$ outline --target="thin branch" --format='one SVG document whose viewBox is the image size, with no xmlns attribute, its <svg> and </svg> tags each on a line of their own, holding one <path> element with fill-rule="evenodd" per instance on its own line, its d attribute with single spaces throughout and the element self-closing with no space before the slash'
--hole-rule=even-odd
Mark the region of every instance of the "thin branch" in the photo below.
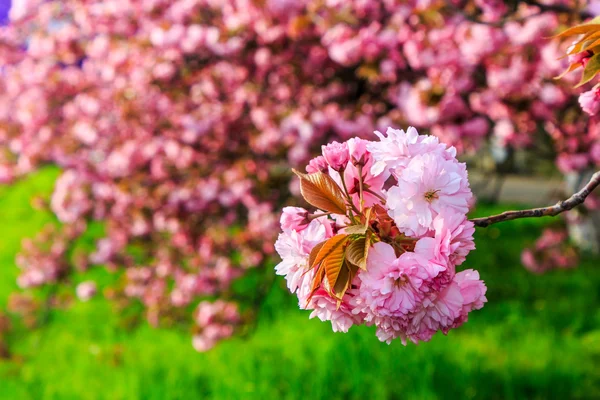
<svg viewBox="0 0 600 400">
<path fill-rule="evenodd" d="M 549 12 L 564 13 L 574 15 L 578 15 L 581 19 L 585 19 L 593 17 L 591 13 L 587 11 L 575 8 L 571 8 L 567 6 L 559 4 L 543 4 L 538 1 L 534 0 L 525 0 L 524 3 L 533 6 L 537 7 L 543 12 Z"/>
<path fill-rule="evenodd" d="M 487 217 L 477 218 L 470 220 L 478 227 L 486 227 L 492 224 L 500 222 L 523 218 L 550 216 L 555 216 L 561 213 L 569 210 L 583 203 L 587 197 L 594 189 L 600 185 L 600 171 L 596 171 L 592 176 L 589 182 L 580 190 L 567 199 L 559 202 L 552 206 L 523 210 L 511 211 L 507 211 L 500 214 Z"/>
</svg>

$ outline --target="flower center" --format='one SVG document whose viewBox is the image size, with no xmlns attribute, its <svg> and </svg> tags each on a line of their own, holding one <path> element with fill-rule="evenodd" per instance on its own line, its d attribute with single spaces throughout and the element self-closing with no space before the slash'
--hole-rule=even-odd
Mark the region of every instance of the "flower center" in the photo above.
<svg viewBox="0 0 600 400">
<path fill-rule="evenodd" d="M 441 190 L 431 190 L 427 192 L 426 192 L 424 196 L 426 200 L 430 203 L 434 200 L 439 198 L 438 192 Z"/>
<path fill-rule="evenodd" d="M 402 287 L 407 281 L 407 278 L 403 275 L 394 280 L 394 285 L 397 289 L 398 288 Z"/>
</svg>

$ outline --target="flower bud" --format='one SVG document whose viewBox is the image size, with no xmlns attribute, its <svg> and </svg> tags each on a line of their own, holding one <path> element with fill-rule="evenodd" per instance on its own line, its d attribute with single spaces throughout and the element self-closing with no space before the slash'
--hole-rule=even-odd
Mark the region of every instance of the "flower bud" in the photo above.
<svg viewBox="0 0 600 400">
<path fill-rule="evenodd" d="M 583 111 L 592 116 L 600 111 L 600 88 L 595 88 L 591 90 L 583 93 L 579 97 L 579 103 Z"/>
<path fill-rule="evenodd" d="M 299 232 L 305 229 L 309 223 L 308 215 L 308 211 L 302 208 L 296 207 L 284 207 L 280 220 L 282 230 L 294 230 Z"/>
<path fill-rule="evenodd" d="M 358 138 L 352 138 L 348 140 L 348 147 L 350 158 L 354 165 L 359 166 L 357 165 L 363 166 L 366 164 L 368 155 L 367 147 L 368 141 Z"/>
<path fill-rule="evenodd" d="M 327 173 L 328 169 L 328 164 L 326 160 L 323 156 L 317 156 L 309 161 L 309 163 L 306 167 L 306 172 L 311 173 L 322 172 Z"/>
<path fill-rule="evenodd" d="M 322 146 L 323 155 L 328 164 L 336 171 L 344 169 L 347 164 L 349 159 L 349 155 L 348 144 L 344 143 L 333 142 L 325 146 Z"/>
</svg>

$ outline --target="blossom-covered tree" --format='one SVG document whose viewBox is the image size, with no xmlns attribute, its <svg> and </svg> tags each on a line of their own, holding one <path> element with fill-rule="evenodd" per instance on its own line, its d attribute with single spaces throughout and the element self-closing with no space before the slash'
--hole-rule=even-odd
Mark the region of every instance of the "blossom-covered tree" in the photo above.
<svg viewBox="0 0 600 400">
<path fill-rule="evenodd" d="M 0 182 L 9 183 L 48 163 L 61 168 L 49 206 L 62 224 L 25 243 L 17 262 L 22 269 L 18 284 L 24 288 L 63 283 L 75 270 L 98 264 L 122 273 L 122 284 L 115 288 L 114 298 L 140 299 L 153 325 L 186 307 L 198 305 L 193 318 L 196 348 L 207 349 L 244 320 L 230 285 L 248 269 L 264 265 L 273 253 L 277 229 L 276 211 L 298 190 L 298 180 L 292 180 L 287 167 L 306 164 L 325 142 L 369 135 L 376 129 L 411 125 L 436 136 L 462 154 L 473 153 L 490 144 L 501 162 L 513 149 L 536 145 L 538 140 L 549 137 L 561 171 L 579 171 L 599 163 L 596 120 L 582 117 L 571 74 L 561 81 L 552 80 L 568 63 L 557 59 L 567 50 L 558 41 L 546 39 L 566 24 L 571 26 L 590 14 L 578 1 L 519 2 L 469 1 L 208 0 L 23 0 L 13 2 L 8 25 L 0 29 Z M 414 235 L 422 235 L 439 211 L 401 221 L 408 204 L 390 200 L 390 216 Z M 90 221 L 101 221 L 105 231 L 92 252 L 69 259 L 72 242 L 87 231 Z M 336 145 L 321 158 L 311 160 L 308 173 L 349 161 L 337 158 Z M 419 194 L 422 187 L 408 172 L 397 177 Z M 412 168 L 438 168 L 436 162 L 423 155 Z M 76 291 L 83 299 L 94 293 L 90 284 Z M 306 223 L 298 213 L 288 215 L 288 224 Z M 581 99 L 585 109 L 596 110 L 588 94 Z M 366 190 L 362 201 L 377 202 L 379 198 Z M 363 183 L 376 188 L 378 175 Z M 220 299 L 211 305 L 200 299 Z"/>
</svg>

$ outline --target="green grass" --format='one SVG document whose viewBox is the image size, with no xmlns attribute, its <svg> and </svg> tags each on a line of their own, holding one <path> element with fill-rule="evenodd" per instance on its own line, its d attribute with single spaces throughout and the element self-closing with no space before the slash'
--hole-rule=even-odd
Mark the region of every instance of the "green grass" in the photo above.
<svg viewBox="0 0 600 400">
<path fill-rule="evenodd" d="M 18 360 L 0 363 L 0 399 L 167 399 L 200 398 L 233 399 L 393 399 L 482 398 L 503 399 L 600 398 L 600 298 L 600 272 L 597 259 L 585 258 L 577 270 L 552 272 L 541 276 L 530 275 L 520 264 L 519 255 L 522 247 L 531 243 L 549 219 L 512 221 L 477 231 L 476 242 L 478 249 L 470 255 L 465 267 L 477 268 L 488 285 L 488 303 L 482 310 L 473 312 L 467 324 L 445 336 L 439 334 L 429 343 L 404 347 L 399 343 L 388 345 L 379 343 L 372 328 L 355 327 L 347 334 L 334 334 L 328 324 L 308 319 L 308 313 L 296 309 L 293 299 L 285 293 L 283 281 L 279 278 L 262 307 L 260 320 L 255 333 L 224 342 L 206 354 L 193 352 L 189 332 L 152 329 L 145 325 L 130 331 L 123 330 L 106 301 L 99 296 L 87 303 L 77 303 L 69 309 L 52 312 L 50 322 L 40 329 L 14 340 Z M 0 190 L 0 224 L 3 234 L 0 243 L 0 305 L 5 304 L 17 273 L 14 260 L 21 238 L 33 235 L 51 217 L 47 213 L 31 210 L 29 199 L 33 193 L 49 193 L 56 170 L 47 170 L 25 182 Z M 479 206 L 478 215 L 499 211 L 505 207 Z M 93 272 L 105 282 L 110 279 L 100 272 Z"/>
</svg>

